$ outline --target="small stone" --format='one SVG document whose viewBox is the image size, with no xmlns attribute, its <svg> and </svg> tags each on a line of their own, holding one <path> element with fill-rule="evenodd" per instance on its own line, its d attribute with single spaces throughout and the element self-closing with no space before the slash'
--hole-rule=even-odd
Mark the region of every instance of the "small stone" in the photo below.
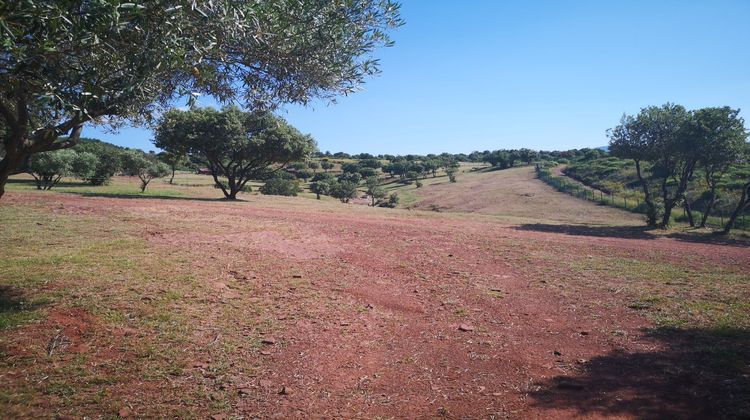
<svg viewBox="0 0 750 420">
<path fill-rule="evenodd" d="M 249 395 L 252 393 L 252 389 L 248 388 L 240 388 L 238 391 L 239 395 Z"/>
<path fill-rule="evenodd" d="M 272 345 L 276 344 L 276 341 L 274 339 L 270 338 L 265 338 L 261 340 L 261 343 L 267 345 Z"/>
<path fill-rule="evenodd" d="M 351 324 L 347 321 L 341 321 L 339 325 L 342 326 L 348 326 Z"/>
<path fill-rule="evenodd" d="M 200 361 L 196 361 L 191 365 L 195 368 L 207 368 L 209 367 L 209 363 L 208 362 Z"/>
<path fill-rule="evenodd" d="M 268 356 L 272 354 L 270 351 L 260 351 L 260 354 L 266 356 Z"/>
<path fill-rule="evenodd" d="M 576 363 L 577 362 L 579 364 L 584 364 L 588 363 L 588 360 L 586 359 L 577 359 Z"/>
<path fill-rule="evenodd" d="M 279 392 L 277 393 L 280 395 L 290 395 L 291 393 L 291 389 L 287 388 L 286 386 L 282 386 Z"/>
<path fill-rule="evenodd" d="M 453 254 L 448 254 L 448 257 L 453 257 Z"/>
<path fill-rule="evenodd" d="M 489 289 L 491 292 L 502 292 L 502 289 L 498 287 L 493 287 Z"/>
<path fill-rule="evenodd" d="M 211 419 L 214 420 L 224 420 L 226 419 L 226 415 L 222 414 L 215 414 L 211 416 Z"/>
<path fill-rule="evenodd" d="M 300 279 L 304 276 L 297 274 L 295 275 L 293 275 L 292 278 L 299 279 Z"/>
<path fill-rule="evenodd" d="M 259 384 L 262 388 L 268 388 L 272 386 L 273 385 L 272 381 L 268 380 L 261 380 L 260 379 Z"/>
<path fill-rule="evenodd" d="M 466 324 L 460 324 L 458 328 L 461 331 L 467 332 L 471 332 L 474 331 L 474 327 L 472 325 Z"/>
<path fill-rule="evenodd" d="M 553 354 L 556 356 L 561 356 L 562 354 L 562 353 L 556 350 L 552 352 L 554 353 Z"/>
<path fill-rule="evenodd" d="M 125 407 L 124 407 L 120 409 L 118 413 L 118 416 L 124 418 L 129 417 L 131 413 L 129 408 Z"/>
<path fill-rule="evenodd" d="M 581 336 L 585 336 L 589 335 L 589 332 L 585 331 L 581 331 L 580 334 Z"/>
</svg>

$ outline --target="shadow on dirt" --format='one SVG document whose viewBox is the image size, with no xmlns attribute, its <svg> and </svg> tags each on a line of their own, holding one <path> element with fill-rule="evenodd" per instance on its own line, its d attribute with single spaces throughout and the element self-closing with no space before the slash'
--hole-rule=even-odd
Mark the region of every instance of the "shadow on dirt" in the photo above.
<svg viewBox="0 0 750 420">
<path fill-rule="evenodd" d="M 659 349 L 652 352 L 634 353 L 616 352 L 595 358 L 581 365 L 577 374 L 556 377 L 535 383 L 530 394 L 533 406 L 549 409 L 573 409 L 583 416 L 634 416 L 638 418 L 750 418 L 750 331 L 742 329 L 708 330 L 698 329 L 662 329 L 647 331 L 644 338 L 654 342 Z"/>
<path fill-rule="evenodd" d="M 716 233 L 692 231 L 678 232 L 661 232 L 645 226 L 607 226 L 573 225 L 566 224 L 560 225 L 534 223 L 536 224 L 526 224 L 516 227 L 517 230 L 564 234 L 568 235 L 598 237 L 608 237 L 630 239 L 644 239 L 671 238 L 679 241 L 712 244 L 740 246 L 750 246 L 750 238 L 734 238 Z"/>
</svg>

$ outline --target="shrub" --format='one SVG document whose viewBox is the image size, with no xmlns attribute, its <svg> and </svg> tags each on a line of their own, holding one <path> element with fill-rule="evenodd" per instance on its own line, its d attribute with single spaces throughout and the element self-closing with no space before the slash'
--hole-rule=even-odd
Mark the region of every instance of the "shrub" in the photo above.
<svg viewBox="0 0 750 420">
<path fill-rule="evenodd" d="M 299 189 L 297 182 L 285 179 L 277 178 L 271 178 L 264 185 L 259 188 L 260 193 L 266 195 L 295 196 L 297 196 Z"/>
</svg>

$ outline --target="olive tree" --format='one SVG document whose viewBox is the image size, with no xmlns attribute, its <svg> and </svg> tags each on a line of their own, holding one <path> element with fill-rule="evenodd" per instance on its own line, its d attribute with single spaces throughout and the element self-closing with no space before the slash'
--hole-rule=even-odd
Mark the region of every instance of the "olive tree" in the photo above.
<svg viewBox="0 0 750 420">
<path fill-rule="evenodd" d="M 373 207 L 382 199 L 386 197 L 386 192 L 384 188 L 380 184 L 380 180 L 375 176 L 365 178 L 366 192 L 371 198 L 371 204 Z"/>
<path fill-rule="evenodd" d="M 642 109 L 636 117 L 624 116 L 620 125 L 609 132 L 610 140 L 610 152 L 617 157 L 631 159 L 635 162 L 637 176 L 642 187 L 647 208 L 647 221 L 649 226 L 669 227 L 672 209 L 682 201 L 698 161 L 698 155 L 694 137 L 688 132 L 691 115 L 684 107 L 672 104 L 666 104 L 660 107 L 653 106 Z M 650 164 L 648 177 L 644 175 L 642 165 L 645 161 Z M 651 188 L 657 188 L 660 200 L 658 204 Z"/>
<path fill-rule="evenodd" d="M 154 142 L 157 147 L 173 152 L 184 151 L 189 155 L 200 160 L 210 169 L 216 185 L 222 190 L 226 199 L 233 200 L 250 179 L 264 179 L 269 177 L 269 173 L 279 171 L 291 162 L 304 159 L 315 150 L 315 141 L 308 135 L 304 135 L 277 116 L 267 111 L 244 112 L 235 107 L 226 107 L 221 110 L 210 108 L 195 108 L 188 111 L 172 110 L 166 113 L 157 126 Z"/>
<path fill-rule="evenodd" d="M 37 189 L 42 190 L 48 190 L 58 183 L 63 176 L 68 176 L 72 168 L 72 162 L 76 155 L 75 151 L 69 150 L 62 151 L 54 151 L 37 154 L 30 159 L 28 166 L 28 173 L 32 175 L 36 182 Z"/>
<path fill-rule="evenodd" d="M 183 153 L 167 152 L 163 152 L 156 155 L 159 159 L 170 167 L 171 173 L 169 184 L 173 184 L 175 175 L 177 168 L 188 163 L 188 157 Z"/>
<path fill-rule="evenodd" d="M 330 99 L 356 91 L 366 78 L 380 71 L 373 53 L 378 47 L 391 45 L 387 31 L 401 24 L 398 5 L 389 0 L 323 1 L 146 0 L 136 3 L 119 0 L 105 1 L 59 1 L 28 0 L 4 2 L 0 16 L 0 125 L 3 153 L 0 159 L 0 198 L 10 174 L 18 170 L 31 154 L 71 147 L 78 143 L 84 123 L 98 123 L 116 127 L 125 122 L 149 123 L 154 112 L 171 106 L 177 98 L 187 98 L 190 103 L 200 94 L 210 95 L 223 103 L 237 101 L 251 107 L 290 103 L 305 104 L 315 98 Z"/>
<path fill-rule="evenodd" d="M 152 179 L 164 177 L 170 173 L 170 169 L 168 165 L 162 162 L 150 159 L 140 152 L 136 151 L 123 152 L 122 160 L 124 172 L 130 176 L 137 176 L 141 182 L 140 187 L 142 194 Z"/>
<path fill-rule="evenodd" d="M 736 159 L 740 145 L 744 143 L 746 136 L 742 119 L 737 118 L 737 111 L 726 108 L 706 108 L 688 112 L 682 105 L 666 104 L 660 107 L 653 106 L 642 109 L 637 116 L 623 116 L 619 125 L 608 132 L 610 139 L 610 151 L 614 156 L 634 160 L 637 176 L 642 188 L 647 209 L 647 222 L 649 226 L 669 227 L 671 213 L 675 206 L 681 203 L 685 204 L 688 215 L 692 216 L 685 194 L 701 161 L 705 164 L 714 177 L 725 161 L 730 162 Z"/>
<path fill-rule="evenodd" d="M 739 190 L 740 195 L 735 208 L 724 227 L 723 233 L 728 234 L 734 226 L 738 217 L 750 207 L 750 168 L 742 174 L 744 179 L 740 181 Z M 750 164 L 750 144 L 745 143 L 742 153 L 740 155 L 739 162 L 747 164 Z"/>
<path fill-rule="evenodd" d="M 453 183 L 457 182 L 457 180 L 456 176 L 458 172 L 459 167 L 457 166 L 450 165 L 445 168 L 445 170 L 450 182 Z"/>
<path fill-rule="evenodd" d="M 330 195 L 335 198 L 337 198 L 343 203 L 348 203 L 351 198 L 356 198 L 358 191 L 358 183 L 352 181 L 346 180 L 338 180 L 331 185 L 330 190 Z"/>
<path fill-rule="evenodd" d="M 734 110 L 728 107 L 716 107 L 696 110 L 693 119 L 693 135 L 698 137 L 700 141 L 699 164 L 703 170 L 704 180 L 709 189 L 709 198 L 702 216 L 699 227 L 705 227 L 706 222 L 716 202 L 716 193 L 717 185 L 725 175 L 730 165 L 741 160 L 748 134 L 744 127 L 744 120 L 738 116 L 740 110 Z"/>
</svg>

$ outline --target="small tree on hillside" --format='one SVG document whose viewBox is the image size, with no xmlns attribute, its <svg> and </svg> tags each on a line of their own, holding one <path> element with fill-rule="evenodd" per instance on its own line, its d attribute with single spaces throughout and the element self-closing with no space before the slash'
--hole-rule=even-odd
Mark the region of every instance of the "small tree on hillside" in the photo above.
<svg viewBox="0 0 750 420">
<path fill-rule="evenodd" d="M 338 181 L 331 185 L 330 195 L 335 198 L 337 198 L 343 203 L 348 203 L 351 198 L 356 198 L 358 191 L 358 184 L 354 182 L 345 180 L 343 181 Z"/>
<path fill-rule="evenodd" d="M 185 153 L 163 152 L 157 155 L 159 159 L 170 167 L 171 173 L 169 184 L 173 184 L 174 179 L 177 168 L 184 165 L 188 163 L 188 158 Z"/>
<path fill-rule="evenodd" d="M 317 181 L 313 181 L 310 185 L 310 191 L 316 194 L 316 198 L 320 201 L 321 195 L 330 195 L 331 193 L 333 184 L 336 182 L 334 179 L 322 179 Z"/>
<path fill-rule="evenodd" d="M 321 168 L 326 172 L 327 172 L 334 167 L 334 164 L 328 161 L 325 160 L 320 163 Z"/>
<path fill-rule="evenodd" d="M 148 185 L 153 179 L 163 177 L 169 174 L 170 170 L 169 166 L 162 162 L 150 159 L 143 154 L 137 151 L 128 151 L 123 154 L 122 160 L 125 173 L 130 176 L 137 176 L 141 182 L 140 188 L 143 193 Z"/>
<path fill-rule="evenodd" d="M 380 186 L 380 182 L 378 178 L 373 176 L 368 178 L 365 180 L 366 190 L 371 199 L 371 205 L 374 206 L 382 199 L 386 197 L 386 192 L 384 188 Z"/>
<path fill-rule="evenodd" d="M 80 152 L 87 152 L 96 156 L 97 162 L 92 172 L 86 176 L 80 177 L 93 185 L 97 186 L 106 184 L 114 175 L 122 169 L 121 159 L 124 149 L 120 148 L 116 146 L 98 141 L 87 141 L 75 146 L 74 150 Z"/>
<path fill-rule="evenodd" d="M 99 164 L 99 159 L 95 154 L 87 152 L 78 152 L 72 162 L 71 167 L 71 175 L 83 180 L 86 180 L 94 176 L 96 170 Z"/>
<path fill-rule="evenodd" d="M 35 155 L 30 159 L 28 166 L 28 173 L 32 175 L 36 181 L 37 189 L 42 190 L 48 190 L 58 183 L 63 176 L 69 175 L 72 169 L 72 163 L 76 156 L 75 152 L 71 150 L 60 150 L 58 151 L 46 152 Z"/>
<path fill-rule="evenodd" d="M 307 167 L 313 171 L 313 173 L 316 173 L 318 168 L 320 168 L 320 164 L 318 162 L 314 161 L 310 161 L 307 165 L 309 166 Z"/>
<path fill-rule="evenodd" d="M 457 180 L 456 176 L 458 172 L 458 167 L 456 166 L 447 166 L 445 170 L 450 182 L 453 183 L 457 182 Z"/>
<path fill-rule="evenodd" d="M 165 114 L 157 129 L 155 141 L 156 146 L 166 150 L 186 150 L 189 154 L 202 159 L 211 171 L 215 181 L 227 199 L 233 200 L 249 180 L 267 177 L 269 173 L 281 170 L 290 162 L 304 159 L 315 150 L 315 141 L 308 135 L 304 135 L 280 118 L 268 112 L 246 113 L 234 107 L 227 107 L 220 110 L 205 108 L 199 108 L 188 111 L 173 110 Z M 227 178 L 226 184 L 220 181 L 219 177 Z"/>
</svg>

